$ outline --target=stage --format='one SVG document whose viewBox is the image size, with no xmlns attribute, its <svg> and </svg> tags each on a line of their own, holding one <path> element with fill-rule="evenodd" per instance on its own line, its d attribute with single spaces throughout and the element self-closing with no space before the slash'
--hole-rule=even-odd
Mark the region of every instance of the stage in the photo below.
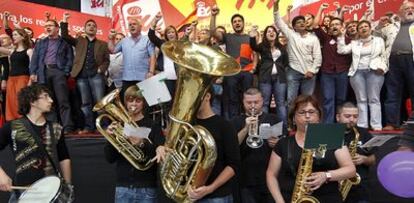
<svg viewBox="0 0 414 203">
<path fill-rule="evenodd" d="M 115 165 L 108 164 L 104 158 L 103 148 L 106 142 L 104 138 L 99 135 L 90 135 L 82 137 L 72 136 L 66 140 L 72 159 L 73 183 L 75 186 L 75 191 L 76 203 L 90 203 L 94 202 L 105 203 L 112 203 L 114 199 L 115 175 Z M 403 203 L 414 202 L 414 199 L 407 199 L 399 198 L 387 192 L 378 181 L 376 175 L 376 167 L 373 167 L 371 172 L 370 183 L 372 189 L 370 194 L 372 202 L 385 203 L 390 203 L 394 202 Z M 398 139 L 393 138 L 380 148 L 376 154 L 378 162 L 383 157 L 390 152 L 394 151 L 397 146 Z M 14 167 L 11 164 L 11 155 L 9 149 L 5 149 L 0 154 L 0 165 L 10 174 Z M 0 203 L 6 203 L 8 198 L 8 193 L 0 192 Z M 381 136 L 381 134 L 389 134 L 389 132 L 385 132 L 376 135 Z"/>
</svg>

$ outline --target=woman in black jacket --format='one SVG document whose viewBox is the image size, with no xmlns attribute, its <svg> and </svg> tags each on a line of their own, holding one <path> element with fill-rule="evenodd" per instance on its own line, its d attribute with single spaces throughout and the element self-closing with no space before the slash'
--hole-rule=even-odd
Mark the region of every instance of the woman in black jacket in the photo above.
<svg viewBox="0 0 414 203">
<path fill-rule="evenodd" d="M 286 75 L 285 71 L 288 65 L 288 57 L 286 48 L 279 43 L 278 37 L 279 35 L 274 26 L 267 26 L 264 31 L 264 36 L 261 43 L 257 44 L 256 37 L 258 33 L 256 29 L 253 29 L 250 33 L 250 47 L 256 52 L 260 54 L 260 62 L 257 68 L 259 79 L 259 88 L 263 95 L 264 99 L 263 111 L 268 113 L 272 94 L 275 96 L 276 106 L 276 113 L 279 118 L 284 121 L 285 126 L 287 123 L 287 111 L 286 92 L 287 90 Z"/>
</svg>

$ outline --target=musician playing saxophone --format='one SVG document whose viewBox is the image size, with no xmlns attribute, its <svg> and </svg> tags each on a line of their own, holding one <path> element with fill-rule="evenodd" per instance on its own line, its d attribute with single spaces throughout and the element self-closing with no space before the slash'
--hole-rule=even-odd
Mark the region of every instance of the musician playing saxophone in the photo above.
<svg viewBox="0 0 414 203">
<path fill-rule="evenodd" d="M 157 201 L 156 195 L 156 191 L 157 184 L 156 180 L 157 168 L 155 163 L 151 168 L 143 171 L 135 169 L 109 142 L 105 147 L 104 150 L 107 161 L 111 163 L 116 163 L 116 170 L 117 178 L 116 182 L 115 201 L 117 203 L 130 202 L 144 202 L 149 203 Z M 134 145 L 142 150 L 146 156 L 151 158 L 155 156 L 155 143 L 157 143 L 157 139 L 162 140 L 161 131 L 161 127 L 154 122 L 151 118 L 145 116 L 145 99 L 139 91 L 138 87 L 134 85 L 130 87 L 125 91 L 124 98 L 124 104 L 132 120 L 136 122 L 139 127 L 143 127 L 150 128 L 149 140 L 144 138 L 140 138 L 132 135 L 126 135 L 128 140 Z M 112 122 L 107 129 L 108 134 L 112 134 L 115 129 L 115 122 Z"/>
<path fill-rule="evenodd" d="M 245 113 L 232 119 L 232 122 L 238 132 L 238 136 L 240 148 L 241 160 L 241 166 L 239 181 L 240 179 L 241 199 L 241 203 L 259 203 L 274 202 L 266 185 L 266 171 L 271 152 L 277 141 L 279 135 L 275 135 L 268 139 L 264 140 L 262 145 L 255 148 L 250 148 L 246 142 L 249 135 L 248 131 L 253 125 L 257 125 L 256 131 L 259 125 L 267 123 L 269 125 L 274 125 L 282 120 L 274 114 L 266 113 L 262 111 L 263 103 L 263 97 L 261 92 L 256 88 L 250 88 L 243 93 L 243 106 Z"/>
<path fill-rule="evenodd" d="M 210 87 L 208 91 L 204 97 L 196 115 L 195 124 L 203 126 L 210 132 L 213 137 L 217 147 L 217 158 L 214 166 L 204 186 L 201 186 L 197 188 L 189 188 L 188 193 L 190 200 L 199 203 L 207 203 L 211 202 L 220 203 L 230 203 L 234 202 L 232 192 L 234 181 L 230 180 L 238 173 L 240 162 L 240 155 L 236 132 L 234 128 L 229 121 L 227 121 L 222 117 L 215 114 L 211 107 L 212 98 L 214 94 Z M 157 149 L 157 157 L 159 161 L 163 161 L 163 158 L 168 151 L 164 146 L 159 146 Z M 160 202 L 167 202 L 165 199 Z"/>
<path fill-rule="evenodd" d="M 288 116 L 292 129 L 296 130 L 295 135 L 280 139 L 276 144 L 271 155 L 266 175 L 268 188 L 272 195 L 274 200 L 278 203 L 291 202 L 293 191 L 297 176 L 302 175 L 297 173 L 299 164 L 304 144 L 306 131 L 306 125 L 309 123 L 319 123 L 322 115 L 322 111 L 319 102 L 311 96 L 300 95 L 292 102 L 290 111 Z M 327 150 L 324 158 L 313 158 L 312 173 L 308 176 L 302 178 L 306 181 L 300 183 L 313 193 L 309 194 L 317 199 L 322 203 L 327 202 L 331 203 L 342 202 L 342 199 L 338 189 L 338 181 L 346 179 L 355 176 L 355 167 L 352 162 L 350 155 L 346 146 L 335 150 Z"/>
<path fill-rule="evenodd" d="M 337 107 L 336 119 L 338 123 L 342 123 L 347 124 L 347 130 L 344 139 L 345 143 L 349 148 L 352 156 L 352 150 L 350 144 L 353 141 L 355 141 L 355 132 L 354 127 L 359 134 L 359 138 L 357 142 L 357 146 L 355 156 L 351 158 L 356 167 L 358 173 L 362 181 L 357 185 L 353 185 L 346 198 L 344 202 L 355 203 L 364 203 L 369 202 L 369 189 L 367 181 L 369 171 L 369 167 L 375 164 L 374 150 L 370 150 L 362 149 L 359 146 L 365 143 L 372 138 L 372 136 L 367 129 L 363 128 L 357 126 L 358 114 L 358 109 L 352 102 L 347 102 Z"/>
</svg>

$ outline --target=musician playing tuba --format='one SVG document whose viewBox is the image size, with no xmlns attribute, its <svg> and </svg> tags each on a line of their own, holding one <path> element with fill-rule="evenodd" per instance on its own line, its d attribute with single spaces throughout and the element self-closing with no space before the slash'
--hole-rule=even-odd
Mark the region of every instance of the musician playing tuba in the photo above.
<svg viewBox="0 0 414 203">
<path fill-rule="evenodd" d="M 345 146 L 335 150 L 327 150 L 325 156 L 314 158 L 311 153 L 308 157 L 308 149 L 303 149 L 305 141 L 306 126 L 310 123 L 319 123 L 321 118 L 322 111 L 320 105 L 316 99 L 311 96 L 299 95 L 292 103 L 288 118 L 291 123 L 291 127 L 296 131 L 294 136 L 289 136 L 278 141 L 275 146 L 271 156 L 266 174 L 268 188 L 272 195 L 274 200 L 279 203 L 290 202 L 342 202 L 342 198 L 338 189 L 338 181 L 346 179 L 355 176 L 355 168 L 352 162 L 349 152 Z"/>
<path fill-rule="evenodd" d="M 219 198 L 221 202 L 233 202 L 232 189 L 234 187 L 232 179 L 239 170 L 240 160 L 239 146 L 237 140 L 237 135 L 235 130 L 231 123 L 222 117 L 215 114 L 212 109 L 211 104 L 212 98 L 214 94 L 212 89 L 209 88 L 202 101 L 196 115 L 195 124 L 203 126 L 210 132 L 213 137 L 217 147 L 217 158 L 213 168 L 205 184 L 197 188 L 190 187 L 188 190 L 189 200 L 193 202 L 195 201 L 206 202 L 211 199 L 218 201 Z M 157 149 L 157 157 L 158 161 L 162 161 L 166 153 L 166 148 L 160 145 Z"/>
<path fill-rule="evenodd" d="M 358 109 L 352 102 L 347 102 L 337 107 L 336 119 L 338 123 L 342 123 L 347 124 L 347 132 L 345 135 L 344 140 L 350 151 L 353 162 L 356 166 L 357 173 L 361 181 L 357 185 L 347 183 L 350 181 L 344 181 L 340 184 L 350 184 L 341 186 L 342 192 L 344 188 L 351 187 L 347 195 L 344 196 L 345 202 L 369 202 L 369 190 L 367 182 L 368 175 L 369 171 L 369 166 L 375 165 L 375 157 L 372 150 L 368 151 L 360 148 L 359 146 L 363 144 L 372 138 L 372 135 L 365 129 L 357 126 L 358 114 Z M 356 179 L 354 177 L 349 180 Z M 357 133 L 360 136 L 356 136 Z"/>
<path fill-rule="evenodd" d="M 124 156 L 120 154 L 118 150 L 125 150 L 121 148 L 117 149 L 112 144 L 108 143 L 104 148 L 105 156 L 108 162 L 112 163 L 116 163 L 116 171 L 117 175 L 115 197 L 115 202 L 139 202 L 143 201 L 148 202 L 157 202 L 156 187 L 157 186 L 156 179 L 157 169 L 156 164 L 146 164 L 145 170 L 139 170 L 130 163 Z M 124 136 L 131 145 L 141 151 L 145 156 L 147 161 L 155 156 L 155 144 L 158 139 L 162 139 L 161 132 L 161 127 L 154 122 L 150 117 L 145 116 L 145 100 L 141 93 L 136 85 L 133 85 L 126 89 L 124 96 L 124 105 L 132 121 L 136 123 L 142 130 L 149 131 L 148 139 L 142 138 L 137 136 L 137 130 L 125 123 L 121 123 L 121 121 L 113 121 L 106 129 L 106 134 L 113 136 Z M 115 131 L 118 131 L 119 135 L 115 135 Z M 123 128 L 119 128 L 120 124 Z"/>
</svg>

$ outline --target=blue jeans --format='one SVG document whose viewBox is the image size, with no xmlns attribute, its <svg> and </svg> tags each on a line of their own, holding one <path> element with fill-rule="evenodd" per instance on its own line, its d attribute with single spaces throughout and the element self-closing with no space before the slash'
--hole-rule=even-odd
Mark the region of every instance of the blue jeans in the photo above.
<svg viewBox="0 0 414 203">
<path fill-rule="evenodd" d="M 401 118 L 400 112 L 403 94 L 404 86 L 405 84 L 408 89 L 410 98 L 411 98 L 411 104 L 414 108 L 414 66 L 413 55 L 390 55 L 390 65 L 389 70 L 385 77 L 386 97 L 384 105 L 385 111 L 384 110 L 386 122 L 384 123 L 396 126 L 400 126 L 401 121 L 400 116 Z"/>
<path fill-rule="evenodd" d="M 314 91 L 315 87 L 316 79 L 316 74 L 310 79 L 306 79 L 303 74 L 291 68 L 287 68 L 286 74 L 288 86 L 287 89 L 287 97 L 288 105 L 290 105 L 293 100 L 297 97 L 299 91 L 299 87 L 300 89 L 301 94 L 306 95 L 312 95 Z"/>
<path fill-rule="evenodd" d="M 336 106 L 343 104 L 346 101 L 348 85 L 348 77 L 347 75 L 348 71 L 343 71 L 345 72 L 331 74 L 327 73 L 321 73 L 320 82 L 321 89 L 323 100 L 323 123 L 335 123 L 335 112 Z"/>
<path fill-rule="evenodd" d="M 285 83 L 280 83 L 276 75 L 272 77 L 271 81 L 263 83 L 259 83 L 259 87 L 261 92 L 262 92 L 264 100 L 263 111 L 267 113 L 269 112 L 269 108 L 272 94 L 274 95 L 276 103 L 276 113 L 279 119 L 283 121 L 285 126 L 287 126 L 287 103 L 286 98 L 287 84 Z"/>
<path fill-rule="evenodd" d="M 241 101 L 242 93 L 248 89 L 253 86 L 253 73 L 243 71 L 233 76 L 224 77 L 223 86 L 223 112 L 226 119 L 231 119 L 236 116 L 239 116 L 240 114 Z"/>
<path fill-rule="evenodd" d="M 95 76 L 86 78 L 78 78 L 77 81 L 77 86 L 79 90 L 81 97 L 81 109 L 84 115 L 85 121 L 85 127 L 83 127 L 87 130 L 94 130 L 95 128 L 95 121 L 94 114 L 92 111 L 93 106 L 99 101 L 103 98 L 105 89 L 105 83 L 102 75 L 100 74 L 96 74 Z"/>
<path fill-rule="evenodd" d="M 213 198 L 198 200 L 200 201 L 195 201 L 198 203 L 233 203 L 233 196 L 231 195 L 226 195 L 228 196 L 220 197 Z"/>
<path fill-rule="evenodd" d="M 144 188 L 124 187 L 116 187 L 115 199 L 115 203 L 153 203 L 157 202 L 156 193 L 156 188 Z"/>
<path fill-rule="evenodd" d="M 384 82 L 384 75 L 378 75 L 375 71 L 367 70 L 358 70 L 350 79 L 350 83 L 354 91 L 356 96 L 359 113 L 358 121 L 357 125 L 360 127 L 367 128 L 369 127 L 368 122 L 368 107 L 369 105 L 370 119 L 370 124 L 372 128 L 377 129 L 382 129 L 382 123 L 380 97 L 380 92 Z"/>
</svg>

